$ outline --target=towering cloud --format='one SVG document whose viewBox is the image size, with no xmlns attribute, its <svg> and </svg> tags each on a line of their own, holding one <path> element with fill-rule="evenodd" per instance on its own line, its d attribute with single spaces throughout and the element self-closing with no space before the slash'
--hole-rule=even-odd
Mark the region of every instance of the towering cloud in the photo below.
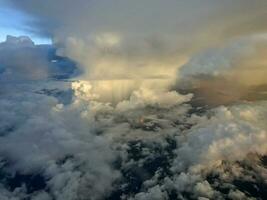
<svg viewBox="0 0 267 200">
<path fill-rule="evenodd" d="M 228 103 L 232 101 L 243 99 L 258 99 L 262 97 L 261 92 L 265 92 L 267 83 L 266 77 L 267 73 L 267 60 L 265 55 L 267 50 L 267 39 L 266 34 L 261 34 L 243 38 L 237 41 L 233 41 L 220 48 L 212 48 L 195 55 L 184 65 L 180 69 L 178 73 L 179 78 L 177 83 L 178 87 L 187 89 L 194 88 L 202 96 L 206 98 L 207 102 L 222 103 Z"/>
<path fill-rule="evenodd" d="M 167 79 L 168 84 L 163 84 L 161 88 L 167 88 L 174 83 L 177 69 L 189 59 L 193 53 L 201 51 L 206 48 L 217 46 L 228 40 L 263 32 L 267 27 L 265 22 L 267 5 L 265 1 L 257 0 L 252 2 L 247 0 L 227 1 L 212 0 L 196 1 L 175 1 L 171 0 L 163 1 L 158 0 L 132 1 L 115 0 L 91 1 L 50 0 L 39 2 L 31 0 L 19 1 L 13 0 L 10 4 L 32 16 L 34 20 L 27 22 L 42 34 L 51 36 L 59 49 L 58 53 L 65 55 L 77 61 L 85 72 L 83 79 L 96 81 L 103 80 L 110 80 L 110 85 L 122 85 L 115 80 L 134 80 L 140 82 L 150 79 L 165 83 Z M 101 93 L 105 93 L 102 87 L 97 89 Z M 99 85 L 98 81 L 92 85 Z M 133 81 L 130 85 L 136 84 Z M 127 90 L 132 90 L 130 86 Z"/>
</svg>

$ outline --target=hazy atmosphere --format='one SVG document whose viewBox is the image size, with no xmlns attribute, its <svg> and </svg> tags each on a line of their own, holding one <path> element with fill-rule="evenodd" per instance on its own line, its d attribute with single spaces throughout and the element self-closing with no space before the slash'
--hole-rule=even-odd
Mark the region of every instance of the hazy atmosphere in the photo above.
<svg viewBox="0 0 267 200">
<path fill-rule="evenodd" d="M 267 1 L 261 0 L 75 0 L 0 0 L 0 200 L 221 200 L 267 200 L 267 16 Z"/>
</svg>

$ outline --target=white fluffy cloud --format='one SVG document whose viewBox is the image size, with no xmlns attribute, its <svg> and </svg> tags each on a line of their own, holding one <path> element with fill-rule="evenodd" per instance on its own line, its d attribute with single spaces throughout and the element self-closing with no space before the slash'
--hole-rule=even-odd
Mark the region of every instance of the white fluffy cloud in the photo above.
<svg viewBox="0 0 267 200">
<path fill-rule="evenodd" d="M 1 99 L 0 105 L 1 109 L 1 119 L 5 120 L 1 125 L 1 131 L 2 135 L 0 152 L 3 159 L 13 163 L 12 170 L 17 171 L 23 174 L 36 173 L 43 173 L 48 180 L 48 184 L 54 197 L 58 199 L 76 199 L 79 193 L 86 193 L 91 195 L 93 199 L 98 199 L 111 189 L 111 184 L 115 178 L 119 177 L 119 172 L 113 170 L 111 164 L 116 157 L 114 153 L 110 148 L 108 141 L 103 138 L 92 133 L 91 127 L 87 119 L 83 117 L 81 112 L 76 105 L 65 107 L 57 102 L 55 98 L 42 95 L 27 93 L 22 93 L 17 95 L 12 94 Z"/>
<path fill-rule="evenodd" d="M 9 172 L 23 174 L 41 174 L 45 179 L 45 187 L 33 193 L 26 192 L 29 186 L 18 186 L 16 190 L 11 190 L 5 185 L 1 186 L 3 198 L 12 198 L 29 197 L 39 199 L 86 199 L 90 194 L 90 199 L 104 199 L 117 190 L 121 191 L 121 198 L 136 199 L 149 199 L 154 198 L 169 199 L 171 193 L 184 198 L 188 195 L 195 198 L 224 198 L 228 195 L 232 199 L 247 195 L 236 188 L 231 181 L 235 178 L 253 180 L 253 176 L 245 173 L 251 173 L 237 163 L 245 161 L 249 163 L 253 163 L 248 154 L 265 156 L 267 149 L 266 143 L 267 137 L 265 120 L 266 116 L 266 102 L 247 103 L 201 111 L 189 105 L 192 95 L 181 95 L 173 91 L 151 90 L 144 88 L 135 91 L 129 99 L 113 105 L 99 101 L 97 96 L 91 92 L 90 82 L 75 82 L 65 85 L 39 82 L 39 85 L 25 84 L 20 86 L 20 92 L 9 86 L 9 92 L 3 91 L 3 97 L 0 102 L 0 117 L 5 120 L 0 124 L 1 135 L 0 148 L 1 159 L 4 164 L 1 169 Z M 56 98 L 36 92 L 45 87 L 50 92 L 54 86 L 64 90 L 71 86 L 74 91 L 73 99 L 69 104 L 63 105 Z M 208 179 L 208 175 L 214 173 L 219 175 L 218 182 L 230 188 L 227 194 L 221 193 L 215 184 Z M 132 179 L 140 179 L 141 185 L 137 186 L 127 180 L 128 175 Z M 256 177 L 264 176 L 264 170 L 258 164 L 254 166 L 259 171 Z M 140 187 L 136 191 L 130 187 Z"/>
</svg>

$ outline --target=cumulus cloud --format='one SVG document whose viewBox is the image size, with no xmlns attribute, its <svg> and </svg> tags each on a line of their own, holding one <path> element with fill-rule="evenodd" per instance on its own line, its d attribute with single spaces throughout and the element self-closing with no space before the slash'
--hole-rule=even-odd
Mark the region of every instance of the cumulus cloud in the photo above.
<svg viewBox="0 0 267 200">
<path fill-rule="evenodd" d="M 2 138 L 0 152 L 2 164 L 1 170 L 8 174 L 12 174 L 10 179 L 15 182 L 16 176 L 41 176 L 44 182 L 42 187 L 33 193 L 28 185 L 24 186 L 19 184 L 15 187 L 16 191 L 5 185 L 1 186 L 3 198 L 14 197 L 29 197 L 39 199 L 49 199 L 53 198 L 62 199 L 83 199 L 90 195 L 90 199 L 102 199 L 108 196 L 113 189 L 114 182 L 120 180 L 120 171 L 114 167 L 117 159 L 124 159 L 127 164 L 127 142 L 123 145 L 123 141 L 133 140 L 138 138 L 142 139 L 144 133 L 158 129 L 166 129 L 165 137 L 169 134 L 167 130 L 173 130 L 172 122 L 175 118 L 173 113 L 182 115 L 191 107 L 183 104 L 190 100 L 191 95 L 184 96 L 174 92 L 166 92 L 159 95 L 152 90 L 141 90 L 134 93 L 130 100 L 114 106 L 109 103 L 98 102 L 97 95 L 90 93 L 91 85 L 87 82 L 73 82 L 72 87 L 74 91 L 73 101 L 67 105 L 61 104 L 58 99 L 47 93 L 43 93 L 39 91 L 54 91 L 53 87 L 68 88 L 69 84 L 60 83 L 56 84 L 51 81 L 44 84 L 40 81 L 37 85 L 27 84 L 20 84 L 19 88 L 10 85 L 7 92 L 2 91 L 2 98 L 0 102 L 1 112 L 1 118 L 6 120 L 0 124 L 0 129 Z M 166 110 L 166 116 L 172 121 L 163 120 L 156 116 L 157 109 Z M 160 140 L 161 136 L 156 134 L 152 140 Z M 167 99 L 162 98 L 161 95 L 167 95 Z M 154 111 L 149 111 L 148 107 L 152 107 Z M 126 138 L 122 137 L 127 134 Z"/>
<path fill-rule="evenodd" d="M 58 78 L 56 79 L 67 78 L 73 76 L 78 73 L 74 62 L 69 59 L 61 57 L 55 55 L 55 50 L 54 46 L 50 45 L 35 45 L 33 41 L 29 37 L 25 36 L 16 37 L 8 35 L 5 42 L 0 43 L 0 80 L 8 82 L 13 81 L 30 81 L 45 80 L 49 78 Z"/>
<path fill-rule="evenodd" d="M 111 189 L 111 185 L 115 178 L 119 177 L 119 172 L 112 169 L 112 163 L 116 157 L 110 146 L 108 141 L 103 138 L 92 133 L 92 127 L 88 123 L 88 118 L 82 117 L 82 111 L 76 108 L 80 105 L 75 104 L 68 107 L 65 107 L 54 98 L 43 95 L 25 92 L 17 95 L 12 94 L 8 95 L 1 99 L 0 105 L 1 109 L 1 119 L 5 119 L 5 123 L 1 123 L 1 147 L 0 152 L 2 161 L 13 167 L 8 167 L 9 173 L 32 174 L 42 174 L 47 182 L 46 184 L 51 190 L 50 195 L 57 199 L 78 199 L 82 196 L 90 195 L 92 199 L 98 199 Z M 39 195 L 37 199 L 41 199 L 45 195 Z"/>
<path fill-rule="evenodd" d="M 172 183 L 170 184 L 168 179 L 165 179 L 164 187 L 170 189 L 173 187 L 179 192 L 189 192 L 192 196 L 210 198 L 225 198 L 218 192 L 216 184 L 208 176 L 213 173 L 220 178 L 216 181 L 229 183 L 225 187 L 230 189 L 232 183 L 230 180 L 235 178 L 246 179 L 244 174 L 248 173 L 242 165 L 238 167 L 234 163 L 249 159 L 249 153 L 255 157 L 266 154 L 266 126 L 263 122 L 266 114 L 266 102 L 255 104 L 247 104 L 228 107 L 222 107 L 211 110 L 212 116 L 209 118 L 204 117 L 184 135 L 177 136 L 178 147 L 175 151 L 176 157 L 172 165 L 173 174 Z M 228 196 L 232 199 L 244 197 L 247 198 L 241 191 L 230 191 Z M 226 163 L 229 163 L 228 168 Z M 233 189 L 236 187 L 232 185 Z"/>
<path fill-rule="evenodd" d="M 248 198 L 245 194 L 237 189 L 234 180 L 239 179 L 246 181 L 254 181 L 251 175 L 245 175 L 251 172 L 238 163 L 247 160 L 245 165 L 252 165 L 253 162 L 249 156 L 251 154 L 256 157 L 265 155 L 267 150 L 266 143 L 266 125 L 264 121 L 266 113 L 266 102 L 258 102 L 235 105 L 227 107 L 223 106 L 207 111 L 204 115 L 195 111 L 190 116 L 191 108 L 183 104 L 189 96 L 180 96 L 178 101 L 167 101 L 161 102 L 161 98 L 157 98 L 147 91 L 143 97 L 142 90 L 134 92 L 129 101 L 120 102 L 114 109 L 109 105 L 105 105 L 106 109 L 99 109 L 99 104 L 97 105 L 99 114 L 97 120 L 98 125 L 95 128 L 102 128 L 102 134 L 111 139 L 116 147 L 119 148 L 123 156 L 123 160 L 122 171 L 131 169 L 131 167 L 137 170 L 136 175 L 141 179 L 147 180 L 140 186 L 140 192 L 130 197 L 134 199 L 147 199 L 159 197 L 163 199 L 169 199 L 172 193 L 181 198 L 185 198 L 189 197 L 202 199 L 219 198 L 223 199 L 227 197 L 234 199 L 241 197 Z M 166 138 L 175 139 L 176 145 L 172 151 L 168 153 L 166 149 L 162 152 L 167 159 L 167 169 L 161 164 L 150 176 L 146 168 L 150 160 L 156 159 L 161 155 L 156 148 L 167 148 L 170 144 Z M 230 192 L 225 194 L 221 192 L 216 184 L 222 184 Z M 214 182 L 209 177 L 213 173 L 220 177 Z M 262 175 L 255 173 L 258 180 Z M 130 149 L 135 148 L 133 156 Z M 169 175 L 164 174 L 170 169 Z M 128 141 L 135 141 L 133 145 Z M 177 93 L 172 97 L 177 97 Z M 165 102 L 168 103 L 166 108 Z M 162 163 L 159 159 L 157 162 Z M 134 157 L 138 155 L 138 159 Z M 138 173 L 139 169 L 141 174 Z"/>
<path fill-rule="evenodd" d="M 0 117 L 6 120 L 0 123 L 1 137 L 0 147 L 1 163 L 1 171 L 6 174 L 7 180 L 1 179 L 1 195 L 5 198 L 67 199 L 95 199 L 121 198 L 122 199 L 169 199 L 173 197 L 206 199 L 219 198 L 223 199 L 227 197 L 237 199 L 242 197 L 247 198 L 247 194 L 242 191 L 235 181 L 238 180 L 254 182 L 256 177 L 258 181 L 265 176 L 264 168 L 260 162 L 260 158 L 266 154 L 266 102 L 245 103 L 226 107 L 222 106 L 211 110 L 202 110 L 189 105 L 192 95 L 182 95 L 172 91 L 157 91 L 146 88 L 137 89 L 131 95 L 129 99 L 116 104 L 106 103 L 98 100 L 98 96 L 93 93 L 90 83 L 80 81 L 62 86 L 52 82 L 41 85 L 24 84 L 20 86 L 24 90 L 19 91 L 9 87 L 9 92 L 3 94 L 0 103 Z M 71 87 L 74 95 L 72 101 L 66 105 L 62 104 L 48 93 L 40 93 L 39 90 L 53 91 L 50 87 L 57 87 L 61 89 Z M 36 189 L 32 189 L 34 176 L 39 176 L 42 186 Z M 11 183 L 20 176 L 24 176 L 31 180 L 29 184 L 25 178 L 14 187 Z M 218 185 L 222 185 L 228 192 L 223 193 Z M 254 172 L 246 169 L 248 165 L 253 167 Z"/>
<path fill-rule="evenodd" d="M 253 3 L 247 0 L 234 1 L 215 1 L 207 0 L 199 2 L 193 1 L 153 1 L 149 0 L 132 2 L 119 0 L 109 1 L 65 1 L 59 0 L 38 2 L 30 0 L 24 1 L 11 1 L 9 5 L 21 10 L 32 16 L 32 21 L 27 22 L 42 34 L 49 35 L 59 49 L 58 53 L 70 57 L 79 63 L 84 72 L 83 79 L 88 80 L 137 80 L 156 79 L 163 84 L 168 80 L 167 89 L 174 83 L 177 69 L 182 65 L 195 53 L 207 48 L 217 46 L 229 40 L 263 32 L 267 29 L 264 20 L 266 16 L 266 5 L 264 1 L 258 0 Z M 133 88 L 126 89 L 131 92 Z"/>
<path fill-rule="evenodd" d="M 230 161 L 241 160 L 250 152 L 256 153 L 264 156 L 266 149 L 265 141 L 266 135 L 266 127 L 263 123 L 263 116 L 267 115 L 264 108 L 266 104 L 262 104 L 259 106 L 254 106 L 253 109 L 248 106 L 240 106 L 229 108 L 220 107 L 213 111 L 217 114 L 208 120 L 201 123 L 191 129 L 189 134 L 186 137 L 186 143 L 177 152 L 179 159 L 181 156 L 183 161 L 177 160 L 174 166 L 177 170 L 186 168 L 188 163 L 190 167 L 194 163 L 195 165 L 200 164 L 203 162 L 205 166 L 220 164 L 219 161 L 226 159 Z M 256 119 L 261 121 L 255 126 L 254 124 Z"/>
<path fill-rule="evenodd" d="M 0 49 L 1 55 L 0 57 L 1 73 L 0 75 L 2 80 L 5 79 L 11 80 L 10 79 L 16 80 L 21 79 L 35 80 L 44 79 L 48 77 L 48 70 L 49 62 L 44 54 L 39 50 L 39 51 L 30 38 L 26 37 L 19 37 L 17 38 L 12 36 L 8 36 L 5 42 L 0 43 Z"/>
</svg>

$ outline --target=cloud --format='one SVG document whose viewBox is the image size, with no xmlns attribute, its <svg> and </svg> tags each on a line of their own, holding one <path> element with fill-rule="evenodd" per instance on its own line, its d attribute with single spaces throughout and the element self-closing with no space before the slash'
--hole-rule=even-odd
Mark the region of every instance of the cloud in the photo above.
<svg viewBox="0 0 267 200">
<path fill-rule="evenodd" d="M 19 81 L 46 80 L 50 78 L 56 79 L 69 78 L 74 76 L 80 73 L 77 69 L 76 64 L 72 61 L 70 59 L 58 56 L 55 55 L 55 47 L 51 45 L 35 45 L 33 41 L 29 37 L 25 36 L 16 37 L 8 35 L 5 42 L 0 43 L 0 79 L 2 82 Z"/>
<path fill-rule="evenodd" d="M 233 2 L 229 0 L 222 2 L 218 0 L 214 1 L 209 0 L 199 1 L 174 1 L 170 0 L 162 2 L 158 0 L 132 1 L 115 0 L 111 1 L 62 1 L 62 0 L 38 2 L 30 0 L 24 1 L 11 1 L 10 5 L 15 9 L 19 9 L 32 16 L 33 20 L 28 22 L 30 27 L 34 27 L 43 34 L 47 34 L 52 37 L 55 45 L 59 48 L 58 53 L 76 61 L 84 71 L 82 80 L 132 80 L 137 81 L 151 79 L 156 79 L 163 84 L 165 88 L 169 88 L 176 80 L 176 72 L 194 53 L 199 52 L 211 47 L 216 47 L 223 44 L 231 39 L 237 39 L 266 31 L 266 25 L 263 19 L 266 17 L 266 2 L 259 0 L 254 1 L 253 6 L 249 0 L 240 0 Z M 127 93 L 131 93 L 133 89 L 129 88 Z"/>
<path fill-rule="evenodd" d="M 184 88 L 189 90 L 193 89 L 198 95 L 204 98 L 206 103 L 213 104 L 229 103 L 240 100 L 257 99 L 261 98 L 261 90 L 265 91 L 266 80 L 264 77 L 267 72 L 267 63 L 265 58 L 266 46 L 266 34 L 262 35 L 255 35 L 251 37 L 242 38 L 238 41 L 233 41 L 221 48 L 215 48 L 209 49 L 194 56 L 184 65 L 180 69 L 178 72 L 179 79 L 178 77 L 177 87 Z"/>
<path fill-rule="evenodd" d="M 229 95 L 231 99 L 240 99 L 248 89 L 264 85 L 266 41 L 264 34 L 259 34 L 265 31 L 266 3 L 259 0 L 252 3 L 248 0 L 226 1 L 156 1 L 147 0 L 143 1 L 91 1 L 51 0 L 38 2 L 30 0 L 11 2 L 14 8 L 22 10 L 33 17 L 29 24 L 42 34 L 51 36 L 57 48 L 57 55 L 67 56 L 75 60 L 84 71 L 83 76 L 74 81 L 47 80 L 50 75 L 51 59 L 47 59 L 28 38 L 10 38 L 7 42 L 0 45 L 5 57 L 1 58 L 5 64 L 1 76 L 6 78 L 1 87 L 0 118 L 4 119 L 0 124 L 0 174 L 0 198 L 7 199 L 77 199 L 178 199 L 248 199 L 253 196 L 262 198 L 266 179 L 266 165 L 263 160 L 267 152 L 266 101 L 236 102 L 230 105 L 215 98 L 216 94 L 231 91 Z M 172 89 L 179 68 L 178 76 L 189 82 L 189 88 L 182 94 Z M 214 101 L 222 106 L 212 108 L 198 107 L 194 104 L 194 96 L 205 98 L 210 106 Z M 66 91 L 71 91 L 67 103 L 61 95 Z M 17 85 L 16 80 L 42 80 L 33 82 L 22 81 Z M 8 69 L 12 71 L 10 76 L 6 75 Z M 199 87 L 199 91 L 195 90 L 195 85 Z M 55 62 L 60 62 L 57 56 Z"/>
<path fill-rule="evenodd" d="M 10 79 L 16 80 L 21 79 L 35 80 L 44 79 L 48 77 L 49 69 L 48 70 L 49 62 L 47 59 L 46 55 L 41 52 L 28 37 L 18 37 L 18 38 L 11 36 L 7 36 L 7 40 L 0 44 L 0 50 L 1 54 L 0 58 L 1 68 L 1 73 L 0 75 L 2 80 L 5 79 L 11 80 Z"/>
<path fill-rule="evenodd" d="M 12 167 L 8 168 L 14 173 L 29 174 L 41 173 L 47 181 L 46 184 L 51 190 L 49 195 L 53 195 L 56 199 L 76 199 L 80 195 L 90 195 L 92 199 L 98 199 L 107 192 L 110 191 L 112 182 L 119 176 L 119 172 L 112 169 L 112 163 L 116 157 L 114 153 L 110 148 L 107 140 L 92 133 L 92 127 L 88 126 L 87 118 L 82 117 L 82 113 L 75 107 L 79 105 L 72 105 L 69 107 L 65 107 L 58 103 L 56 99 L 42 95 L 27 93 L 12 94 L 1 99 L 0 103 L 1 111 L 1 118 L 5 119 L 5 123 L 1 123 L 1 144 L 0 153 L 2 159 L 12 163 Z"/>
<path fill-rule="evenodd" d="M 150 199 L 161 200 L 167 199 L 167 197 L 166 193 L 162 192 L 159 186 L 155 186 L 154 188 L 148 189 L 150 190 L 146 193 L 140 193 L 135 196 L 135 199 L 138 200 L 146 200 Z"/>
<path fill-rule="evenodd" d="M 141 88 L 137 91 L 133 92 L 133 93 L 130 98 L 129 101 L 123 101 L 118 103 L 117 108 L 117 109 L 122 111 L 134 109 L 139 108 L 144 108 L 147 106 L 153 106 L 161 108 L 166 108 L 168 109 L 176 105 L 178 105 L 187 102 L 192 98 L 192 94 L 185 95 L 181 95 L 174 91 L 168 92 L 163 92 L 150 90 L 143 88 Z"/>
<path fill-rule="evenodd" d="M 186 144 L 177 150 L 178 158 L 179 158 L 174 165 L 177 170 L 186 168 L 189 163 L 189 166 L 205 163 L 204 166 L 216 165 L 218 161 L 226 159 L 230 161 L 241 160 L 250 152 L 257 153 L 264 156 L 266 150 L 266 146 L 264 143 L 266 136 L 266 126 L 260 121 L 254 126 L 255 120 L 260 120 L 262 116 L 266 115 L 264 107 L 265 107 L 264 103 L 257 106 L 255 104 L 252 108 L 248 105 L 241 106 L 234 106 L 231 108 L 220 107 L 214 110 L 215 115 L 208 120 L 198 124 L 197 126 L 192 128 L 186 137 Z M 182 157 L 183 162 L 179 160 Z"/>
<path fill-rule="evenodd" d="M 265 155 L 267 150 L 266 144 L 266 126 L 264 122 L 266 111 L 266 102 L 256 102 L 240 104 L 226 107 L 224 106 L 209 110 L 202 114 L 195 111 L 190 116 L 191 108 L 183 104 L 189 96 L 181 96 L 183 100 L 174 104 L 169 100 L 167 106 L 161 103 L 161 99 L 152 95 L 153 91 L 142 90 L 134 92 L 129 101 L 123 101 L 113 108 L 110 105 L 100 106 L 104 104 L 91 104 L 97 106 L 95 114 L 99 111 L 95 128 L 100 128 L 102 134 L 114 141 L 113 144 L 119 148 L 123 157 L 123 163 L 121 171 L 135 169 L 141 173 L 136 172 L 139 178 L 145 180 L 141 186 L 140 192 L 130 197 L 134 199 L 147 199 L 157 196 L 168 199 L 173 191 L 178 196 L 183 197 L 187 194 L 193 198 L 226 198 L 226 194 L 233 198 L 244 195 L 235 185 L 234 179 L 255 181 L 251 175 L 246 175 L 247 169 L 239 162 L 244 162 L 245 166 L 255 164 L 248 155 L 252 155 L 256 157 Z M 167 138 L 175 139 L 176 145 L 173 150 L 173 155 L 165 149 L 162 153 L 167 159 L 167 166 L 170 164 L 169 168 L 159 164 L 158 170 L 149 176 L 146 168 L 150 160 L 157 159 L 160 153 L 152 148 L 166 148 L 169 144 Z M 215 177 L 220 176 L 216 180 L 218 184 L 226 185 L 224 187 L 229 188 L 229 193 L 224 194 L 209 177 L 214 173 Z M 123 104 L 127 105 L 126 109 L 120 109 Z M 258 160 L 257 163 L 254 167 L 261 167 Z M 256 178 L 260 179 L 261 175 L 257 173 Z M 133 156 L 130 150 L 134 147 L 134 151 Z M 134 141 L 133 146 L 127 142 Z M 165 95 L 175 93 L 167 92 Z M 163 96 L 159 91 L 159 97 Z M 160 163 L 161 159 L 156 161 Z"/>
<path fill-rule="evenodd" d="M 0 178 L 2 184 L 1 188 L 3 198 L 17 198 L 26 197 L 40 199 L 80 199 L 87 198 L 89 194 L 91 199 L 102 199 L 109 198 L 119 193 L 121 197 L 132 199 L 148 199 L 153 198 L 170 199 L 172 195 L 183 198 L 226 198 L 226 196 L 233 198 L 248 194 L 241 192 L 235 182 L 236 180 L 253 181 L 255 176 L 259 180 L 264 174 L 264 168 L 261 164 L 260 158 L 265 155 L 267 150 L 266 143 L 266 102 L 259 102 L 247 103 L 201 111 L 189 105 L 192 95 L 181 95 L 173 91 L 158 91 L 141 88 L 132 93 L 130 98 L 114 105 L 102 102 L 92 92 L 90 82 L 56 83 L 52 81 L 42 85 L 23 84 L 18 88 L 9 87 L 9 92 L 3 93 L 0 103 L 0 117 L 6 120 L 0 124 L 1 138 L 0 152 L 2 164 L 0 168 L 6 175 L 7 182 Z M 69 104 L 63 105 L 55 98 L 44 93 L 36 92 L 40 90 L 53 92 L 54 87 L 61 89 L 72 87 L 74 98 Z M 36 173 L 45 184 L 40 188 L 30 191 L 35 182 L 28 183 L 26 178 L 13 189 L 8 187 L 17 176 L 36 176 Z M 218 185 L 229 189 L 227 193 L 222 193 Z M 247 170 L 246 166 L 253 166 L 253 171 Z"/>
<path fill-rule="evenodd" d="M 266 126 L 262 120 L 266 114 L 266 107 L 265 102 L 255 104 L 251 104 L 237 105 L 226 108 L 223 106 L 210 111 L 214 114 L 208 119 L 200 120 L 198 124 L 192 127 L 184 136 L 177 137 L 177 142 L 182 145 L 175 150 L 177 156 L 172 165 L 172 169 L 175 173 L 173 180 L 174 187 L 179 191 L 195 191 L 195 195 L 210 198 L 218 197 L 218 191 L 214 191 L 214 184 L 211 189 L 211 185 L 212 181 L 207 178 L 208 174 L 213 173 L 220 177 L 217 181 L 225 181 L 227 182 L 227 177 L 235 176 L 241 179 L 244 178 L 246 171 L 241 165 L 239 169 L 244 170 L 244 172 L 238 172 L 234 163 L 237 161 L 241 162 L 246 159 L 249 154 L 255 155 L 265 155 L 267 149 L 265 144 L 266 136 Z M 230 162 L 231 163 L 228 169 L 224 167 Z M 229 185 L 232 182 L 228 180 Z M 230 196 L 235 194 L 231 193 Z"/>
</svg>

